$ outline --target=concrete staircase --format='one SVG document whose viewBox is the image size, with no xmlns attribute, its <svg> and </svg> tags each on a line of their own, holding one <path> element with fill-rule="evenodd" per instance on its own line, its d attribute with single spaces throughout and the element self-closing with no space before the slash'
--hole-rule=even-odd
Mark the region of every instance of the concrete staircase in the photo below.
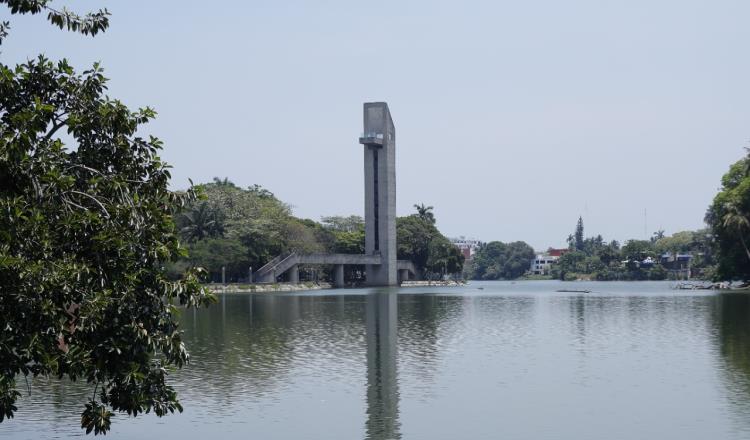
<svg viewBox="0 0 750 440">
<path fill-rule="evenodd" d="M 274 258 L 255 272 L 254 277 L 255 282 L 266 283 L 271 283 L 276 282 L 276 277 L 282 274 L 299 263 L 299 256 L 294 252 L 287 255 L 280 255 Z"/>
</svg>

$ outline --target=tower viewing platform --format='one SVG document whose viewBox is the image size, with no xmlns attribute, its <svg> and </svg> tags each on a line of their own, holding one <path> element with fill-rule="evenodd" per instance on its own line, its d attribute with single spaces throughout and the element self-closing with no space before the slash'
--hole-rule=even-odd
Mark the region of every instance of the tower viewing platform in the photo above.
<svg viewBox="0 0 750 440">
<path fill-rule="evenodd" d="M 364 174 L 365 254 L 312 254 L 306 255 L 294 253 L 274 258 L 255 273 L 254 280 L 258 282 L 276 282 L 278 276 L 286 274 L 290 282 L 295 283 L 299 281 L 299 265 L 334 265 L 334 285 L 342 288 L 344 284 L 344 265 L 365 265 L 366 284 L 372 286 L 393 286 L 411 278 L 417 278 L 419 274 L 411 261 L 397 261 L 396 218 L 395 133 L 395 129 L 388 106 L 385 102 L 364 103 L 364 130 L 358 141 L 364 146 Z"/>
</svg>

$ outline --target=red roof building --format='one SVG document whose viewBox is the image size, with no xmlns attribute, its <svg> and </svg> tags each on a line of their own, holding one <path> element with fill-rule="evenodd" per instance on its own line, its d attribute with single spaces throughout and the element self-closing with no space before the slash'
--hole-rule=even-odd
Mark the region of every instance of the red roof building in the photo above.
<svg viewBox="0 0 750 440">
<path fill-rule="evenodd" d="M 565 253 L 569 252 L 569 249 L 565 248 L 561 249 L 549 248 L 547 252 L 547 255 L 554 257 L 560 257 L 564 255 Z"/>
</svg>

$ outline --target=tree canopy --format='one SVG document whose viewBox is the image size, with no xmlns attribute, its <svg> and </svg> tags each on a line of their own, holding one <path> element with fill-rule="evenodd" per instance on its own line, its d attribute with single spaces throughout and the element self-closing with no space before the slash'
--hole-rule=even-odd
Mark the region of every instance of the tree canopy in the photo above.
<svg viewBox="0 0 750 440">
<path fill-rule="evenodd" d="M 133 415 L 153 411 L 159 416 L 181 409 L 175 392 L 166 382 L 168 365 L 182 366 L 189 359 L 176 322 L 174 302 L 189 306 L 208 304 L 213 298 L 198 284 L 198 271 L 189 269 L 179 281 L 167 280 L 162 265 L 184 254 L 175 231 L 173 214 L 193 197 L 192 191 L 179 194 L 169 191 L 170 168 L 156 156 L 162 145 L 158 139 L 137 137 L 137 128 L 154 117 L 154 111 L 147 108 L 133 112 L 121 103 L 105 97 L 106 81 L 98 65 L 79 76 L 65 61 L 54 63 L 42 57 L 12 69 L 0 65 L 0 278 L 0 420 L 13 417 L 18 392 L 14 383 L 18 374 L 87 380 L 96 391 L 82 414 L 82 427 L 100 434 L 110 429 L 110 408 Z M 74 144 L 67 147 L 58 136 L 63 128 Z"/>
<path fill-rule="evenodd" d="M 134 111 L 106 96 L 107 81 L 98 65 L 78 75 L 66 61 L 54 62 L 42 57 L 15 67 L 0 65 L 0 422 L 15 416 L 19 394 L 16 385 L 17 377 L 40 376 L 85 381 L 92 386 L 92 397 L 82 410 L 81 427 L 98 435 L 110 430 L 112 410 L 134 415 L 152 411 L 159 416 L 183 409 L 167 379 L 167 367 L 184 365 L 189 359 L 176 319 L 177 305 L 194 306 L 209 304 L 214 299 L 199 283 L 200 270 L 189 267 L 178 281 L 168 280 L 163 266 L 183 255 L 173 220 L 174 214 L 195 197 L 192 190 L 178 194 L 169 190 L 170 169 L 157 155 L 163 144 L 155 137 L 141 138 L 137 130 L 156 115 L 150 107 Z M 66 9 L 53 9 L 50 0 L 0 0 L 14 14 L 35 14 L 46 12 L 48 20 L 58 27 L 93 36 L 109 26 L 107 9 L 80 16 Z M 8 35 L 10 22 L 0 23 L 0 41 Z"/>
<path fill-rule="evenodd" d="M 185 212 L 176 219 L 184 240 L 188 242 L 189 257 L 173 265 L 171 272 L 177 274 L 185 267 L 192 265 L 205 267 L 214 281 L 220 280 L 222 267 L 226 268 L 227 279 L 231 281 L 247 280 L 249 267 L 258 268 L 277 255 L 294 251 L 300 253 L 338 253 L 361 254 L 365 252 L 364 220 L 358 215 L 322 217 L 321 222 L 295 217 L 288 206 L 276 198 L 273 193 L 257 185 L 242 189 L 227 179 L 215 178 L 213 182 L 195 186 L 202 198 L 190 204 Z M 409 216 L 397 218 L 397 250 L 399 258 L 412 260 L 423 276 L 460 273 L 463 266 L 463 257 L 458 249 L 436 229 L 432 208 L 418 205 L 418 212 Z M 357 278 L 364 268 L 347 267 L 347 279 Z"/>
<path fill-rule="evenodd" d="M 750 239 L 750 150 L 745 157 L 732 165 L 727 173 L 722 177 L 720 190 L 708 209 L 705 219 L 714 236 L 718 261 L 716 277 L 720 279 L 750 279 L 750 251 L 747 244 Z"/>
<path fill-rule="evenodd" d="M 54 0 L 0 0 L 0 4 L 4 4 L 9 8 L 11 13 L 23 15 L 28 14 L 35 15 L 41 13 L 46 13 L 48 22 L 60 28 L 80 33 L 86 35 L 95 35 L 106 30 L 109 26 L 109 13 L 106 8 L 80 15 L 66 8 L 54 8 L 50 5 Z M 0 23 L 0 44 L 8 34 L 10 27 L 10 22 L 4 21 Z"/>
<path fill-rule="evenodd" d="M 459 249 L 454 246 L 448 239 L 441 234 L 434 224 L 434 220 L 417 213 L 409 216 L 397 218 L 397 253 L 399 259 L 411 260 L 420 271 L 426 276 L 453 274 L 461 272 L 463 267 L 464 258 Z"/>
<path fill-rule="evenodd" d="M 474 279 L 494 280 L 501 279 L 514 279 L 519 277 L 525 273 L 530 267 L 530 262 L 535 256 L 534 249 L 529 245 L 522 241 L 507 243 L 496 241 L 483 244 L 476 253 L 473 262 L 473 272 L 471 276 Z"/>
</svg>

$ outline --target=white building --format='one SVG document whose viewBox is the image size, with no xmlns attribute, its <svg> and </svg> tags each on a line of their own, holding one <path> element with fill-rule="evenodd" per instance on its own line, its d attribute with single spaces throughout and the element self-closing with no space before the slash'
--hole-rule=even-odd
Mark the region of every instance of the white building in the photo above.
<svg viewBox="0 0 750 440">
<path fill-rule="evenodd" d="M 546 254 L 538 254 L 530 263 L 530 272 L 535 275 L 548 275 L 550 272 L 551 266 L 561 257 L 557 256 L 553 256 Z"/>
</svg>

